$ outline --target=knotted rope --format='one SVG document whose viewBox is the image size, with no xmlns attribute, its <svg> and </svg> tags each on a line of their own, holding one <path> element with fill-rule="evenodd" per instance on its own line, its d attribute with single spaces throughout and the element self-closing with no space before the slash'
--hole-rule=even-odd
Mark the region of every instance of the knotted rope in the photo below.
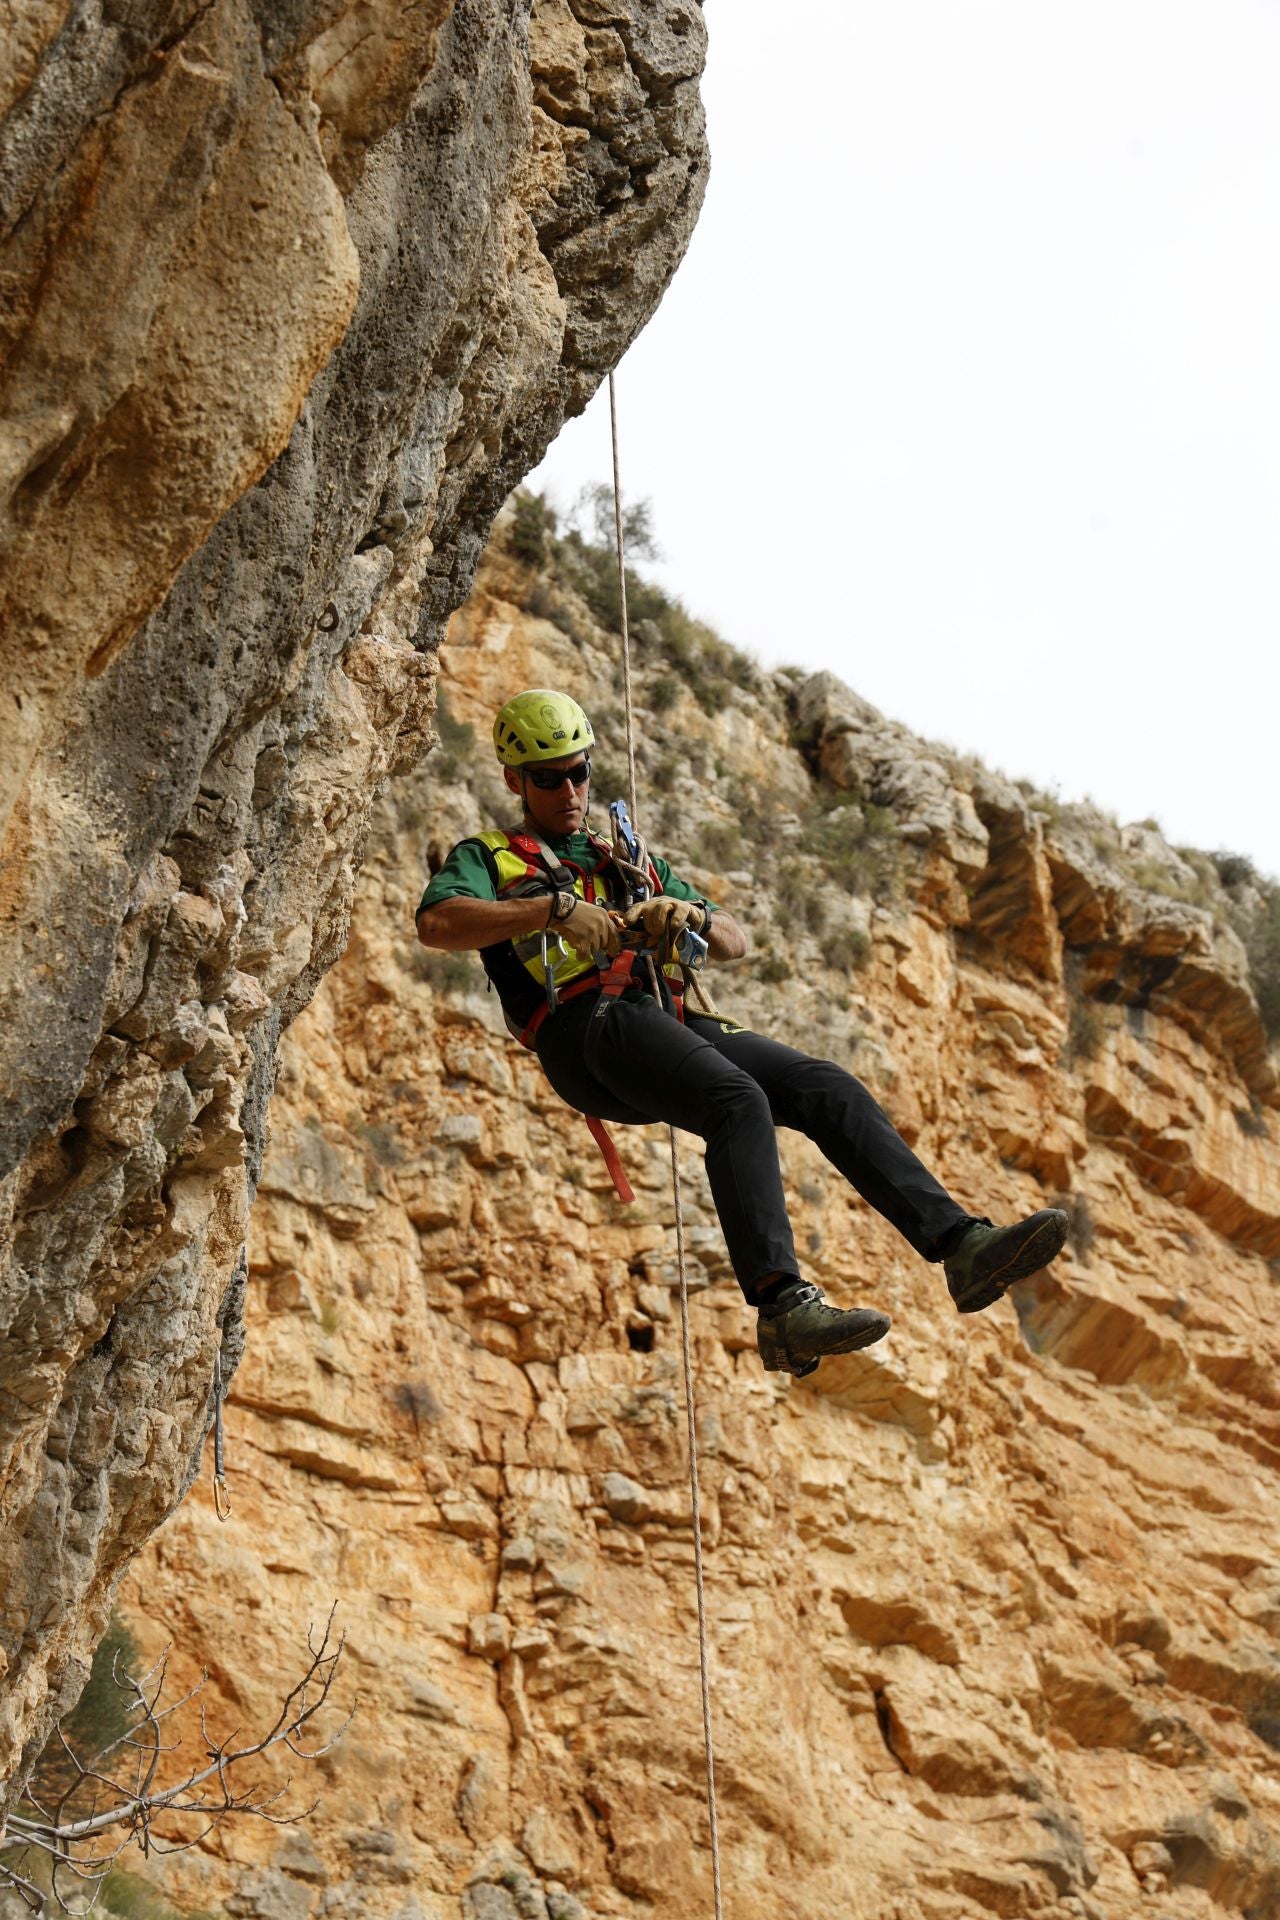
<svg viewBox="0 0 1280 1920">
<path fill-rule="evenodd" d="M 677 1254 L 697 1599 L 699 1655 L 706 1780 L 712 1862 L 715 1920 L 723 1920 L 722 1892 L 716 1795 L 697 1443 L 684 1226 L 675 1126 L 669 1128 Z M 608 380 L 609 390 L 616 548 L 619 590 L 630 814 L 634 823 L 638 817 L 632 681 L 626 588 L 615 382 L 611 371 Z"/>
</svg>

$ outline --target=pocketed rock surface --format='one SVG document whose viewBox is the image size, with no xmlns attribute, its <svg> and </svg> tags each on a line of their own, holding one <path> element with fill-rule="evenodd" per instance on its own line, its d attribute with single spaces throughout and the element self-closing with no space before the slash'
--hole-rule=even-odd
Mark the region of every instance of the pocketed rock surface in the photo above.
<svg viewBox="0 0 1280 1920">
<path fill-rule="evenodd" d="M 299 0 L 285 7 L 252 0 L 40 0 L 5 12 L 0 88 L 0 1052 L 0 1808 L 83 1682 L 121 1568 L 181 1496 L 197 1461 L 216 1347 L 229 1374 L 240 1352 L 240 1255 L 280 1033 L 342 950 L 373 792 L 425 748 L 439 637 L 467 590 L 497 508 L 650 317 L 693 227 L 708 167 L 697 83 L 705 42 L 697 4 L 583 0 Z"/>
<path fill-rule="evenodd" d="M 964 1204 L 1002 1220 L 1065 1196 L 1074 1231 L 1064 1257 L 985 1315 L 958 1317 L 940 1279 L 795 1135 L 781 1140 L 805 1270 L 838 1302 L 879 1304 L 894 1316 L 889 1340 L 798 1383 L 764 1375 L 710 1209 L 695 1142 L 683 1140 L 725 1912 L 739 1920 L 980 1920 L 981 1916 L 1266 1920 L 1280 1910 L 1280 1393 L 1280 1164 L 1275 1076 L 1224 896 L 1207 907 L 1173 897 L 1185 861 L 1147 827 L 1119 831 L 1087 809 L 1059 810 L 885 720 L 829 678 L 742 671 L 715 714 L 667 685 L 672 664 L 640 646 L 640 774 L 652 842 L 753 929 L 755 957 L 715 974 L 716 998 L 740 1019 L 849 1063 Z M 295 1773 L 295 1797 L 323 1802 L 303 1829 L 231 1824 L 155 1873 L 180 1905 L 246 1916 L 386 1916 L 388 1920 L 681 1920 L 712 1912 L 668 1144 L 660 1129 L 617 1129 L 638 1202 L 621 1208 L 585 1131 L 505 1032 L 474 961 L 419 954 L 411 935 L 420 884 L 456 837 L 506 815 L 487 753 L 491 710 L 513 686 L 572 684 L 596 717 L 602 762 L 622 764 L 616 646 L 568 590 L 516 563 L 502 536 L 443 649 L 447 743 L 380 800 L 346 954 L 284 1040 L 269 1152 L 249 1236 L 248 1345 L 227 1406 L 232 1519 L 218 1526 L 205 1479 L 130 1569 L 119 1604 L 148 1649 L 173 1641 L 180 1678 L 208 1666 L 214 1724 L 262 1726 L 299 1668 L 304 1631 L 336 1602 L 348 1637 L 339 1700 L 359 1711 L 333 1755 Z M 807 853 L 821 802 L 855 791 L 901 868 L 877 899 Z M 829 965 L 831 929 L 869 935 L 862 969 Z M 827 900 L 827 927 L 779 887 L 784 867 Z"/>
</svg>

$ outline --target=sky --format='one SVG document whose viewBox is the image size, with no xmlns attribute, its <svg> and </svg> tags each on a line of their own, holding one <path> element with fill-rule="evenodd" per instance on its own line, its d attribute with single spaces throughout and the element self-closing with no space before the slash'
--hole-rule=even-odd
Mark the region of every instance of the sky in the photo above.
<svg viewBox="0 0 1280 1920">
<path fill-rule="evenodd" d="M 766 664 L 829 668 L 893 718 L 1071 801 L 1088 796 L 1124 821 L 1156 817 L 1174 843 L 1244 851 L 1267 873 L 1280 874 L 1280 813 L 1273 775 L 1280 707 L 1280 0 L 808 0 L 784 38 L 765 0 L 706 0 L 711 184 L 691 245 L 664 301 L 617 371 L 624 500 L 649 499 L 664 561 L 650 570 L 693 611 Z M 582 486 L 610 474 L 605 391 L 568 424 L 529 483 L 567 509 Z"/>
</svg>

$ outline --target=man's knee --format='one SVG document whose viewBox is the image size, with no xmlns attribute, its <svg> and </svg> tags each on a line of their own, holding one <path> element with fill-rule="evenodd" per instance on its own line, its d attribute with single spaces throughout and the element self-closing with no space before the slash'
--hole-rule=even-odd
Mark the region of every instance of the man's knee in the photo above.
<svg viewBox="0 0 1280 1920">
<path fill-rule="evenodd" d="M 774 1125 L 770 1103 L 762 1087 L 744 1071 L 731 1065 L 708 1049 L 709 1057 L 698 1054 L 685 1063 L 681 1076 L 683 1087 L 698 1099 L 703 1119 L 702 1130 L 708 1135 L 723 1128 L 751 1124 Z"/>
<path fill-rule="evenodd" d="M 828 1059 L 805 1055 L 792 1063 L 771 1086 L 773 1114 L 780 1124 L 798 1126 L 806 1117 L 824 1114 L 844 1116 L 878 1111 L 873 1097 L 863 1083 L 845 1068 Z"/>
</svg>

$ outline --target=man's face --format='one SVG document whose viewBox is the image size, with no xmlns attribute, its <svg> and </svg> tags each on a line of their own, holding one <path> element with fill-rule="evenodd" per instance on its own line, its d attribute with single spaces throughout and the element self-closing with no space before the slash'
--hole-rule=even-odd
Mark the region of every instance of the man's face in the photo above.
<svg viewBox="0 0 1280 1920">
<path fill-rule="evenodd" d="M 544 835 L 565 836 L 580 830 L 586 817 L 589 799 L 589 779 L 577 785 L 568 775 L 581 771 L 588 757 L 577 750 L 572 754 L 531 767 L 504 770 L 506 785 L 521 798 L 525 814 Z"/>
</svg>

